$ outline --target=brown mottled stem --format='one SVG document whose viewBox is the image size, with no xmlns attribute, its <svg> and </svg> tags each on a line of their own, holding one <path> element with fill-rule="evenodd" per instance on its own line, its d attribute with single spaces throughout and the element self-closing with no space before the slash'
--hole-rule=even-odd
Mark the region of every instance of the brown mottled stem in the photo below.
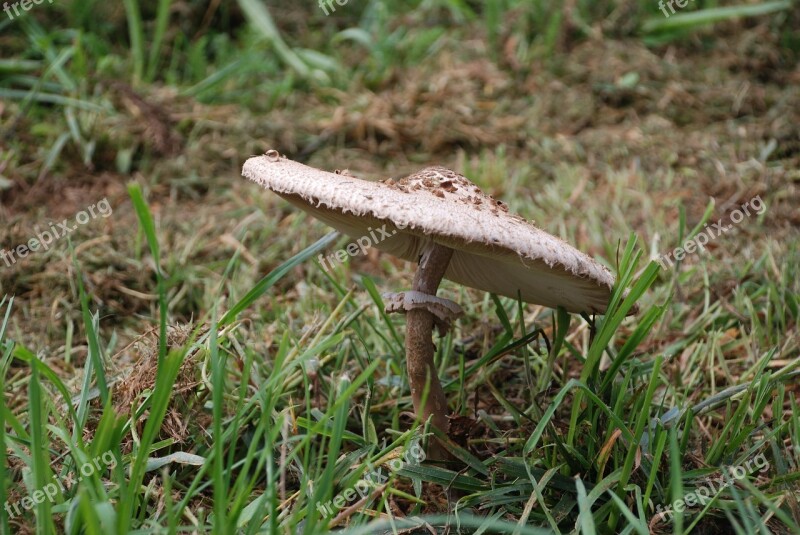
<svg viewBox="0 0 800 535">
<path fill-rule="evenodd" d="M 432 424 L 446 434 L 449 426 L 447 401 L 434 364 L 435 347 L 432 338 L 434 322 L 434 315 L 426 309 L 415 309 L 407 311 L 407 323 L 406 346 L 407 368 L 413 404 L 417 415 L 424 421 L 432 416 Z M 453 254 L 453 249 L 431 242 L 423 251 L 412 285 L 413 290 L 431 295 L 435 295 Z M 446 458 L 441 447 L 430 447 L 429 457 L 440 460 Z M 428 391 L 427 396 L 423 405 L 426 386 Z M 439 446 L 437 440 L 431 443 Z"/>
</svg>

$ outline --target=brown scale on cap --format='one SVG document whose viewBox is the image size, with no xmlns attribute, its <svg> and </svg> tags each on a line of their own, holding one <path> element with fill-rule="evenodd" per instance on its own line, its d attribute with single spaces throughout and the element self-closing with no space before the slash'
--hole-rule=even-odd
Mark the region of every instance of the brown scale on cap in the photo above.
<svg viewBox="0 0 800 535">
<path fill-rule="evenodd" d="M 441 166 L 432 166 L 397 180 L 387 179 L 381 182 L 391 188 L 404 193 L 415 191 L 426 191 L 441 199 L 450 200 L 469 205 L 498 217 L 501 213 L 508 214 L 508 208 L 506 204 L 483 192 L 480 188 L 465 177 L 451 170 Z M 524 222 L 524 218 L 514 215 L 510 217 Z"/>
</svg>

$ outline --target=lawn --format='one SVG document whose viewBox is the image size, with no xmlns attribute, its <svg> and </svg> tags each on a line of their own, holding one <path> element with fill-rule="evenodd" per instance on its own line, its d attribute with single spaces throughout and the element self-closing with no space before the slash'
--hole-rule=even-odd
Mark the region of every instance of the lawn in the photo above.
<svg viewBox="0 0 800 535">
<path fill-rule="evenodd" d="M 551 533 L 800 534 L 800 6 L 796 1 L 673 1 L 378 0 L 317 2 L 19 0 L 0 15 L 0 534 L 255 533 L 284 534 Z M 437 295 L 460 305 L 463 315 L 433 340 L 450 426 L 445 434 L 415 412 L 404 347 L 410 314 L 386 314 L 386 292 L 410 291 L 417 266 L 380 250 L 376 236 L 364 247 L 242 175 L 245 160 L 271 152 L 315 168 L 372 181 L 396 180 L 435 164 L 454 170 L 515 213 L 609 268 L 615 280 L 605 314 L 573 313 L 443 280 Z"/>
</svg>

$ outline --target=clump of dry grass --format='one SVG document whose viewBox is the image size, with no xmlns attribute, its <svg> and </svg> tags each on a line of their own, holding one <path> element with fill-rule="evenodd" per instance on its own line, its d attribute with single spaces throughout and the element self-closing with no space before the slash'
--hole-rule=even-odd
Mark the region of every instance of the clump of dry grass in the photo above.
<svg viewBox="0 0 800 535">
<path fill-rule="evenodd" d="M 203 404 L 209 392 L 202 386 L 200 349 L 195 349 L 188 352 L 181 366 L 173 388 L 173 395 L 161 431 L 161 439 L 171 439 L 177 444 L 184 444 L 190 437 L 203 436 L 210 423 L 210 415 L 203 408 Z M 144 395 L 155 387 L 158 368 L 158 337 L 156 329 L 151 329 L 144 337 L 133 344 L 133 353 L 138 355 L 138 359 L 125 369 L 119 371 L 119 375 L 113 387 L 114 408 L 119 416 L 130 417 L 131 411 L 141 403 Z M 196 328 L 192 323 L 167 326 L 167 351 L 179 350 L 189 343 L 191 334 L 203 334 L 194 332 Z M 136 420 L 139 434 L 147 418 L 147 412 Z M 123 444 L 123 451 L 128 451 L 132 444 L 130 440 Z"/>
</svg>

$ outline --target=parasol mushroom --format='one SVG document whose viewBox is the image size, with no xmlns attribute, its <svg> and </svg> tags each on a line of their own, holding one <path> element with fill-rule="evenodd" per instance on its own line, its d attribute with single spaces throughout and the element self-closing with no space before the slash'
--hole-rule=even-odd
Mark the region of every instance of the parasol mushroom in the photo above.
<svg viewBox="0 0 800 535">
<path fill-rule="evenodd" d="M 430 417 L 433 425 L 447 434 L 449 426 L 447 402 L 434 365 L 433 326 L 443 334 L 462 312 L 457 303 L 435 296 L 442 277 L 473 288 L 554 308 L 560 306 L 573 313 L 605 313 L 615 279 L 608 269 L 566 243 L 512 214 L 502 202 L 494 199 L 466 178 L 444 167 L 431 167 L 396 181 L 389 179 L 379 182 L 360 179 L 349 173 L 330 173 L 292 161 L 271 150 L 264 155 L 247 159 L 242 174 L 330 226 L 354 238 L 365 236 L 374 228 L 385 227 L 387 237 L 370 245 L 402 259 L 419 263 L 411 291 L 385 295 L 387 311 L 407 313 L 406 353 L 408 376 L 415 411 L 424 421 Z"/>
</svg>

